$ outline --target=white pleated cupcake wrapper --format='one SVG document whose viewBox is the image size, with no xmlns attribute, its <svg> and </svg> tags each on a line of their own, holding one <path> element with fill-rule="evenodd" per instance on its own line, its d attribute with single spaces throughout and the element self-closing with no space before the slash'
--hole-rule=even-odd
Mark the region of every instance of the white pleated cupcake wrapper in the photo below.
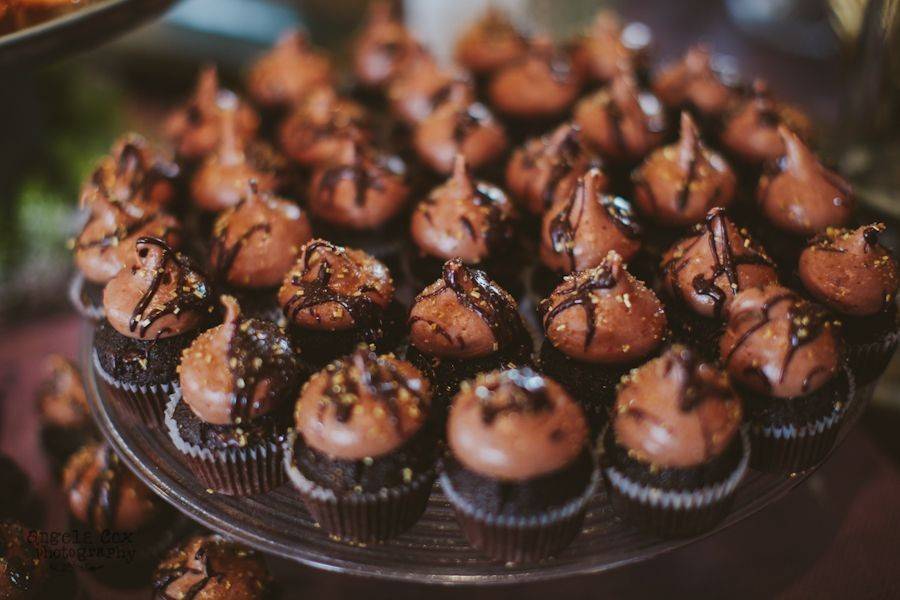
<svg viewBox="0 0 900 600">
<path fill-rule="evenodd" d="M 596 493 L 601 478 L 595 461 L 590 480 L 583 493 L 562 506 L 551 509 L 542 514 L 522 516 L 495 514 L 472 504 L 455 490 L 447 473 L 443 471 L 439 477 L 440 486 L 453 507 L 458 521 L 469 542 L 492 559 L 507 562 L 533 562 L 558 554 L 580 533 L 587 505 Z"/>
<path fill-rule="evenodd" d="M 746 428 L 741 428 L 740 432 L 742 447 L 742 456 L 734 471 L 722 482 L 691 491 L 666 490 L 636 482 L 614 467 L 605 465 L 603 472 L 609 484 L 620 494 L 632 501 L 661 510 L 690 511 L 700 510 L 725 500 L 733 494 L 748 469 L 751 452 L 750 440 Z"/>
<path fill-rule="evenodd" d="M 418 474 L 408 483 L 374 492 L 354 494 L 343 497 L 337 495 L 333 490 L 320 486 L 303 475 L 294 463 L 294 448 L 298 434 L 291 429 L 285 439 L 283 466 L 288 479 L 300 494 L 308 511 L 323 529 L 331 535 L 349 542 L 366 543 L 384 541 L 401 533 L 413 525 L 424 511 L 433 486 L 435 471 L 431 469 Z"/>
<path fill-rule="evenodd" d="M 167 400 L 175 392 L 181 390 L 176 380 L 162 384 L 142 385 L 137 385 L 120 381 L 116 379 L 103 368 L 100 362 L 98 353 L 95 349 L 92 353 L 92 362 L 95 371 L 110 388 L 132 417 L 148 427 L 163 428 L 163 417 Z"/>
<path fill-rule="evenodd" d="M 82 273 L 76 271 L 69 283 L 67 292 L 69 301 L 80 315 L 90 320 L 96 321 L 100 321 L 106 316 L 102 306 L 93 306 L 85 304 L 82 293 L 86 280 Z"/>
<path fill-rule="evenodd" d="M 175 447 L 188 461 L 195 476 L 209 489 L 223 494 L 235 496 L 248 496 L 263 493 L 281 485 L 285 479 L 282 467 L 282 447 L 274 440 L 266 444 L 225 450 L 212 450 L 191 444 L 182 438 L 174 419 L 174 411 L 181 399 L 181 389 L 172 392 L 165 410 L 164 423 L 170 439 Z"/>
</svg>

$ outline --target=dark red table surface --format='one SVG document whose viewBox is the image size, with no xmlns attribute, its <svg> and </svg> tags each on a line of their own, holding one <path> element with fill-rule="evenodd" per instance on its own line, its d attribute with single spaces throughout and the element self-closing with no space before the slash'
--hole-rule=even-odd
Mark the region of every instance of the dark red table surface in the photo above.
<svg viewBox="0 0 900 600">
<path fill-rule="evenodd" d="M 896 464 L 871 439 L 871 423 L 860 425 L 816 474 L 785 498 L 730 529 L 681 550 L 607 574 L 522 586 L 456 589 L 394 584 L 321 572 L 282 561 L 271 561 L 286 597 L 309 598 L 457 598 L 545 598 L 549 596 L 581 598 L 610 597 L 680 597 L 697 594 L 701 597 L 866 598 L 900 598 L 900 473 Z M 62 512 L 59 493 L 43 459 L 39 445 L 33 397 L 42 358 L 51 351 L 75 356 L 81 331 L 77 318 L 59 316 L 0 330 L 0 449 L 26 468 L 46 505 L 50 524 L 60 523 Z M 147 595 L 146 589 L 112 597 L 108 591 L 95 591 L 95 597 L 143 598 Z"/>
</svg>

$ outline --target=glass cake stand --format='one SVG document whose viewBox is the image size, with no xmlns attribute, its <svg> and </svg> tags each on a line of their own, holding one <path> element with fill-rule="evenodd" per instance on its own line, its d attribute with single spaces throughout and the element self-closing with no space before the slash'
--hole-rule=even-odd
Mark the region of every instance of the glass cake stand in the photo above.
<svg viewBox="0 0 900 600">
<path fill-rule="evenodd" d="M 436 486 L 425 513 L 411 530 L 389 543 L 365 546 L 345 544 L 333 539 L 318 528 L 288 484 L 266 494 L 247 498 L 236 498 L 208 492 L 180 460 L 166 434 L 137 424 L 120 409 L 91 369 L 92 328 L 86 326 L 82 347 L 82 357 L 90 407 L 102 433 L 128 466 L 159 495 L 190 518 L 215 531 L 259 549 L 319 569 L 376 578 L 438 584 L 487 584 L 534 581 L 600 572 L 643 561 L 714 534 L 746 518 L 781 498 L 810 475 L 815 469 L 790 476 L 775 476 L 750 470 L 737 491 L 732 512 L 716 529 L 699 537 L 665 540 L 640 532 L 617 519 L 602 488 L 590 504 L 582 532 L 560 556 L 536 564 L 506 565 L 487 560 L 466 543 L 447 500 Z M 861 390 L 838 439 L 842 441 L 872 395 L 872 386 Z"/>
</svg>

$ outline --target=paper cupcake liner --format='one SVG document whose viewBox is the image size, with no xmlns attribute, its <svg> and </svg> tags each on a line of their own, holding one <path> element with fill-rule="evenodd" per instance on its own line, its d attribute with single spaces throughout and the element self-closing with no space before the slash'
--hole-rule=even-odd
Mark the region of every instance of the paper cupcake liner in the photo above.
<svg viewBox="0 0 900 600">
<path fill-rule="evenodd" d="M 527 516 L 497 515 L 475 506 L 456 491 L 448 475 L 443 471 L 439 478 L 440 486 L 453 507 L 457 519 L 463 532 L 470 544 L 492 559 L 509 563 L 521 563 L 534 562 L 556 555 L 568 546 L 581 530 L 587 505 L 599 485 L 600 476 L 596 467 L 584 492 L 564 505 L 541 514 Z"/>
<path fill-rule="evenodd" d="M 99 322 L 105 317 L 103 307 L 91 304 L 84 294 L 83 289 L 86 281 L 84 275 L 77 271 L 69 282 L 67 295 L 70 303 L 75 310 L 83 317 L 89 320 Z"/>
<path fill-rule="evenodd" d="M 408 483 L 373 493 L 363 493 L 346 496 L 340 496 L 330 489 L 322 487 L 305 477 L 293 462 L 296 432 L 290 431 L 284 446 L 284 471 L 295 489 L 299 492 L 306 508 L 322 529 L 335 538 L 352 543 L 365 544 L 385 541 L 400 534 L 414 525 L 424 511 L 431 493 L 435 476 L 434 468 L 419 474 Z"/>
<path fill-rule="evenodd" d="M 864 344 L 847 343 L 845 349 L 848 361 L 856 379 L 857 385 L 861 387 L 873 382 L 883 374 L 897 349 L 900 332 L 896 331 L 888 332 L 879 340 Z"/>
<path fill-rule="evenodd" d="M 751 445 L 747 431 L 742 428 L 740 432 L 742 447 L 742 456 L 734 471 L 724 480 L 718 483 L 705 486 L 697 490 L 666 490 L 635 481 L 610 464 L 603 467 L 603 473 L 611 503 L 618 514 L 630 523 L 664 537 L 677 537 L 690 536 L 711 529 L 726 516 L 730 508 L 735 490 L 746 473 L 750 461 Z"/>
<path fill-rule="evenodd" d="M 166 408 L 164 421 L 170 440 L 181 454 L 197 479 L 210 490 L 232 496 L 250 496 L 266 492 L 279 486 L 284 482 L 284 472 L 282 467 L 283 453 L 281 445 L 274 439 L 261 444 L 230 448 L 226 450 L 212 450 L 191 444 L 183 439 L 174 420 L 174 411 L 181 398 L 181 390 L 175 390 Z"/>
<path fill-rule="evenodd" d="M 101 378 L 115 398 L 119 400 L 130 416 L 140 423 L 152 428 L 159 429 L 163 428 L 163 417 L 166 405 L 171 395 L 176 391 L 180 389 L 177 380 L 160 384 L 142 385 L 137 385 L 120 381 L 115 378 L 104 369 L 100 363 L 98 352 L 94 350 L 92 354 L 92 360 L 95 371 Z"/>
</svg>

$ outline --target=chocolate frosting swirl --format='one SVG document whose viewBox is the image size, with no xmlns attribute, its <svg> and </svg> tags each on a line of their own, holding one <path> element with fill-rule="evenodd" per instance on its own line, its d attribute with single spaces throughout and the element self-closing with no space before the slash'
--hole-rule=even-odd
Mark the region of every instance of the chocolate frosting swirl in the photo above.
<svg viewBox="0 0 900 600">
<path fill-rule="evenodd" d="M 587 269 L 599 265 L 610 251 L 614 250 L 626 260 L 630 260 L 640 250 L 642 230 L 630 205 L 624 198 L 603 194 L 601 190 L 606 180 L 598 169 L 593 168 L 580 178 L 568 197 L 555 199 L 542 218 L 540 256 L 544 265 L 557 272 L 566 273 Z"/>
<path fill-rule="evenodd" d="M 508 15 L 495 7 L 489 7 L 482 17 L 473 23 L 457 40 L 455 51 L 456 60 L 465 68 L 478 75 L 490 74 L 509 64 L 521 59 L 529 49 L 527 40 L 511 21 Z"/>
<path fill-rule="evenodd" d="M 512 349 L 530 348 L 531 340 L 513 297 L 490 279 L 483 271 L 465 266 L 459 258 L 444 263 L 441 279 L 428 286 L 414 300 L 409 319 L 411 344 L 426 355 L 444 358 L 477 358 Z"/>
<path fill-rule="evenodd" d="M 588 448 L 588 428 L 582 409 L 556 382 L 526 367 L 482 374 L 473 381 L 464 383 L 453 401 L 448 420 L 447 439 L 453 456 L 466 468 L 480 475 L 506 481 L 525 481 L 557 472 L 570 464 Z"/>
<path fill-rule="evenodd" d="M 713 208 L 706 216 L 705 222 L 697 225 L 694 234 L 677 242 L 664 254 L 661 266 L 665 290 L 674 298 L 699 315 L 706 317 L 719 318 L 737 293 L 744 289 L 776 283 L 777 277 L 775 266 L 762 247 L 755 244 L 746 231 L 738 229 L 727 217 L 723 208 Z"/>
<path fill-rule="evenodd" d="M 322 87 L 309 92 L 302 103 L 298 103 L 279 128 L 279 140 L 282 149 L 290 158 L 304 166 L 314 166 L 324 164 L 335 160 L 344 145 L 344 140 L 349 139 L 361 142 L 368 142 L 371 137 L 369 130 L 369 116 L 366 108 L 352 100 L 338 96 L 334 89 L 327 87 Z"/>
<path fill-rule="evenodd" d="M 369 326 L 380 323 L 383 312 L 393 300 L 394 286 L 390 273 L 384 264 L 360 250 L 338 246 L 321 239 L 313 239 L 302 247 L 298 261 L 286 276 L 277 297 L 289 322 L 305 328 L 332 331 L 345 330 L 361 326 Z"/>
<path fill-rule="evenodd" d="M 93 425 L 87 402 L 84 384 L 78 367 L 68 359 L 58 354 L 50 354 L 43 362 L 41 369 L 41 381 L 36 395 L 42 421 L 46 424 L 64 428 L 88 428 Z"/>
<path fill-rule="evenodd" d="M 515 209 L 501 189 L 486 182 L 474 180 L 463 155 L 457 155 L 453 173 L 449 180 L 431 192 L 416 208 L 411 219 L 411 237 L 423 254 L 445 260 L 457 257 L 468 263 L 478 263 L 509 247 L 514 235 Z"/>
<path fill-rule="evenodd" d="M 596 81 L 607 82 L 624 73 L 633 73 L 646 67 L 652 37 L 649 30 L 644 24 L 635 22 L 624 24 L 613 10 L 600 10 L 578 44 L 578 56 L 584 61 L 591 78 Z"/>
<path fill-rule="evenodd" d="M 392 354 L 379 356 L 367 347 L 362 346 L 347 357 L 336 361 L 314 375 L 304 387 L 295 407 L 295 427 L 308 446 L 334 459 L 355 460 L 379 457 L 395 451 L 420 430 L 429 417 L 431 397 L 430 383 L 411 363 L 399 360 Z"/>
<path fill-rule="evenodd" d="M 712 207 L 728 207 L 734 198 L 737 182 L 735 174 L 721 155 L 707 148 L 700 138 L 696 125 L 688 112 L 681 112 L 681 136 L 677 143 L 655 150 L 632 175 L 635 193 L 635 200 L 642 213 L 662 226 L 683 226 L 700 222 Z"/>
<path fill-rule="evenodd" d="M 701 44 L 690 48 L 681 59 L 661 69 L 654 78 L 653 88 L 657 96 L 668 106 L 678 108 L 685 108 L 703 117 L 719 117 L 732 107 L 737 98 L 737 90 L 727 73 L 717 66 L 708 48 Z"/>
<path fill-rule="evenodd" d="M 720 342 L 720 348 L 723 364 L 733 379 L 759 393 L 781 398 L 802 396 L 816 391 L 837 373 L 840 363 L 840 354 L 833 323 L 823 308 L 800 297 L 797 293 L 777 285 L 745 290 L 735 297 L 728 311 L 728 324 Z"/>
<path fill-rule="evenodd" d="M 700 466 L 725 452 L 739 433 L 742 416 L 742 406 L 739 398 L 730 385 L 727 375 L 710 364 L 701 362 L 695 352 L 677 344 L 663 354 L 622 378 L 613 412 L 612 427 L 616 442 L 628 450 L 629 456 L 657 468 L 690 468 Z"/>
<path fill-rule="evenodd" d="M 206 278 L 190 258 L 174 250 L 163 239 L 152 237 L 140 237 L 133 246 L 133 262 L 126 268 L 120 271 L 104 288 L 103 297 L 104 310 L 108 321 L 122 335 L 139 339 L 153 340 L 174 336 L 197 328 L 208 315 L 210 307 L 210 289 Z"/>
<path fill-rule="evenodd" d="M 417 44 L 414 38 L 395 14 L 394 3 L 389 0 L 370 2 L 368 22 L 357 40 L 353 53 L 353 71 L 360 83 L 366 87 L 380 88 L 388 84 L 402 69 L 416 52 Z"/>
<path fill-rule="evenodd" d="M 775 163 L 770 163 L 767 170 L 760 179 L 757 194 L 757 200 L 764 215 L 776 227 L 793 235 L 810 237 L 832 226 L 837 227 L 846 225 L 852 216 L 855 203 L 855 198 L 850 184 L 835 172 L 824 167 L 815 155 L 800 139 L 796 134 L 783 125 L 779 125 L 778 131 L 785 145 L 785 155 Z"/>
<path fill-rule="evenodd" d="M 426 118 L 441 104 L 450 100 L 461 102 L 470 102 L 475 100 L 475 94 L 471 79 L 466 73 L 458 70 L 441 68 L 433 56 L 420 46 L 409 62 L 390 83 L 387 93 L 392 113 L 400 120 L 409 125 L 413 126 Z"/>
<path fill-rule="evenodd" d="M 433 170 L 442 174 L 449 174 L 452 170 L 456 154 L 463 154 L 471 168 L 477 169 L 499 158 L 506 149 L 508 143 L 506 134 L 502 126 L 483 104 L 454 99 L 443 103 L 418 125 L 413 134 L 413 146 L 420 160 Z"/>
<path fill-rule="evenodd" d="M 248 75 L 247 86 L 249 93 L 258 104 L 269 107 L 275 106 L 290 105 L 302 100 L 313 89 L 320 86 L 329 86 L 333 78 L 332 67 L 327 56 L 313 49 L 304 34 L 297 30 L 291 30 L 282 35 L 273 48 L 253 65 Z"/>
<path fill-rule="evenodd" d="M 889 250 L 879 243 L 879 236 L 886 229 L 884 224 L 878 223 L 854 229 L 830 229 L 813 240 L 800 255 L 798 272 L 801 282 L 813 297 L 838 313 L 856 316 L 868 316 L 877 314 L 891 307 L 895 302 L 899 281 L 897 264 Z"/>
<path fill-rule="evenodd" d="M 662 304 L 653 292 L 626 270 L 619 255 L 612 250 L 599 266 L 569 275 L 539 306 L 544 331 L 550 343 L 567 355 L 584 362 L 607 364 L 628 364 L 648 355 L 661 345 L 665 336 L 667 323 Z"/>
</svg>

